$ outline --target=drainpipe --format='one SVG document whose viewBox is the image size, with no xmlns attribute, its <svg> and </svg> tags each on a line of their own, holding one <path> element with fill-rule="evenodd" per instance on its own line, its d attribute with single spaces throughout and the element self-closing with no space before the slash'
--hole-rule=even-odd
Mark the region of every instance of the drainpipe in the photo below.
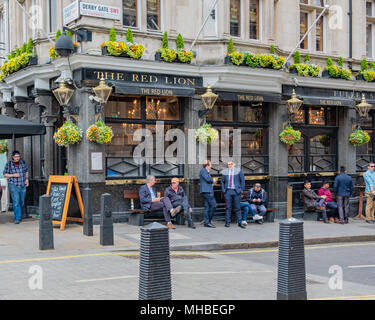
<svg viewBox="0 0 375 320">
<path fill-rule="evenodd" d="M 352 0 L 349 0 L 349 14 L 348 12 L 349 18 L 349 61 L 348 66 L 352 71 L 352 67 L 353 49 L 353 42 L 352 44 L 353 36 L 353 16 L 352 18 L 353 13 Z"/>
</svg>

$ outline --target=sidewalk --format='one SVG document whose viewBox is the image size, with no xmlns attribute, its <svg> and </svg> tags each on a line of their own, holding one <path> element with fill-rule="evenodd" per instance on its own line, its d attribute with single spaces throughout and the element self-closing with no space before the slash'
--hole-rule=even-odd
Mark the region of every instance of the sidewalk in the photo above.
<svg viewBox="0 0 375 320">
<path fill-rule="evenodd" d="M 75 224 L 69 224 L 64 231 L 60 231 L 56 226 L 54 230 L 54 242 L 55 250 L 45 251 L 39 251 L 39 222 L 35 219 L 28 219 L 16 226 L 12 221 L 12 213 L 0 213 L 0 257 L 10 257 L 21 256 L 25 257 L 39 255 L 51 255 L 78 254 L 82 252 L 135 251 L 139 250 L 140 227 L 130 225 L 126 223 L 114 224 L 115 246 L 104 247 L 99 244 L 99 226 L 94 226 L 94 237 L 83 236 L 82 226 Z M 198 224 L 195 230 L 182 226 L 176 226 L 177 229 L 170 231 L 170 244 L 171 250 L 180 251 L 190 250 L 195 251 L 220 250 L 277 247 L 279 234 L 279 220 L 272 223 L 265 223 L 261 225 L 250 222 L 247 229 L 242 229 L 233 223 L 230 228 L 225 228 L 223 222 L 216 222 L 217 229 L 203 227 Z M 369 224 L 363 221 L 350 219 L 350 223 L 345 225 L 331 224 L 327 225 L 321 222 L 309 221 L 304 221 L 305 244 L 339 243 L 344 242 L 375 241 L 375 224 Z"/>
</svg>

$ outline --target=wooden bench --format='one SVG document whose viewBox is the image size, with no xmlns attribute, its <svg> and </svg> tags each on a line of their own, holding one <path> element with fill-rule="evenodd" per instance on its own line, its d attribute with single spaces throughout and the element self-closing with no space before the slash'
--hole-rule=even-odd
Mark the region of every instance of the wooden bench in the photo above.
<svg viewBox="0 0 375 320">
<path fill-rule="evenodd" d="M 144 224 L 145 215 L 148 214 L 154 214 L 159 216 L 160 214 L 164 219 L 164 215 L 163 210 L 153 211 L 152 212 L 138 208 L 136 209 L 130 209 L 129 211 L 130 213 L 128 223 L 132 225 L 141 226 L 145 225 Z M 130 205 L 135 208 L 135 200 L 140 198 L 139 197 L 139 192 L 136 190 L 124 190 L 124 199 L 129 199 L 130 201 Z M 178 225 L 184 225 L 185 221 L 184 214 L 181 212 L 171 219 L 175 219 L 175 223 Z M 160 192 L 162 198 L 164 196 L 164 192 Z"/>
</svg>

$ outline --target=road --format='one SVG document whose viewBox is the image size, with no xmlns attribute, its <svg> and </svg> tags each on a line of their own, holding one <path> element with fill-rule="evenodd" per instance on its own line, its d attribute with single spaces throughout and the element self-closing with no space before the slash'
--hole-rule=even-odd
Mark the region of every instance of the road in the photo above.
<svg viewBox="0 0 375 320">
<path fill-rule="evenodd" d="M 52 252 L 31 256 L 0 258 L 0 299 L 106 299 L 110 300 L 138 298 L 138 280 L 139 258 L 137 252 L 115 252 L 88 250 L 60 256 Z M 278 253 L 277 249 L 241 250 L 214 252 L 171 252 L 173 299 L 191 300 L 196 299 L 220 300 L 225 299 L 235 300 L 275 299 L 277 288 L 277 265 Z M 375 243 L 347 243 L 310 246 L 305 247 L 308 299 L 375 299 L 375 259 L 374 255 Z M 342 272 L 342 288 L 339 280 Z"/>
</svg>

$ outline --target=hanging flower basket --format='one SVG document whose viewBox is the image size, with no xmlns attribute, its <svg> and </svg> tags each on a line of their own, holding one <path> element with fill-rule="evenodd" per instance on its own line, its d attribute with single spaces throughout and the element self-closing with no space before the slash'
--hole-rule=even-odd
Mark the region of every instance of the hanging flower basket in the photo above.
<svg viewBox="0 0 375 320">
<path fill-rule="evenodd" d="M 8 144 L 7 140 L 0 140 L 0 154 L 7 153 L 8 149 Z"/>
<path fill-rule="evenodd" d="M 280 137 L 280 141 L 289 145 L 293 145 L 299 141 L 301 137 L 301 133 L 299 130 L 295 130 L 291 127 L 293 126 L 287 126 L 286 129 L 281 132 Z"/>
<path fill-rule="evenodd" d="M 105 125 L 105 123 L 101 121 L 97 121 L 96 123 L 92 125 L 87 129 L 86 134 L 87 139 L 91 142 L 95 142 L 101 144 L 105 144 L 110 143 L 113 136 L 113 132 L 111 127 Z"/>
<path fill-rule="evenodd" d="M 218 137 L 218 132 L 214 129 L 212 128 L 210 124 L 205 124 L 200 127 L 200 128 L 196 130 L 195 135 L 196 141 L 199 142 L 206 144 L 210 144 L 215 141 Z"/>
<path fill-rule="evenodd" d="M 329 135 L 322 135 L 321 137 L 320 135 L 319 142 L 325 147 L 329 147 L 330 145 L 331 139 Z"/>
<path fill-rule="evenodd" d="M 358 129 L 350 135 L 349 140 L 349 141 L 352 145 L 357 147 L 367 143 L 370 141 L 370 137 L 367 132 L 366 132 L 362 130 Z"/>
<path fill-rule="evenodd" d="M 78 126 L 73 123 L 69 121 L 68 121 L 63 124 L 63 126 L 58 129 L 54 135 L 53 139 L 54 139 L 55 143 L 62 147 L 66 147 L 69 145 L 73 145 L 80 142 L 82 139 L 82 130 Z"/>
</svg>

